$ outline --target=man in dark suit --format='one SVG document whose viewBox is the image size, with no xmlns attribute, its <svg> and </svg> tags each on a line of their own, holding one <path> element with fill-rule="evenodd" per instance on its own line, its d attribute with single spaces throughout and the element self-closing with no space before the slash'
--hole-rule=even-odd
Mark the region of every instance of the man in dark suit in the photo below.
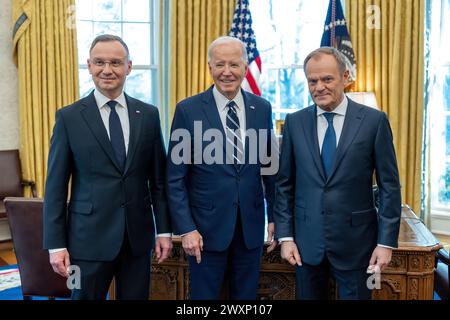
<svg viewBox="0 0 450 320">
<path fill-rule="evenodd" d="M 397 165 L 390 126 L 385 113 L 357 103 L 347 98 L 344 93 L 349 74 L 345 64 L 345 58 L 337 49 L 324 47 L 311 52 L 305 60 L 304 65 L 310 93 L 315 105 L 288 115 L 285 121 L 280 165 L 276 186 L 276 202 L 274 210 L 277 238 L 281 243 L 281 256 L 296 267 L 298 299 L 326 299 L 329 274 L 335 278 L 341 299 L 370 299 L 368 272 L 383 270 L 391 260 L 392 248 L 397 247 L 401 208 L 401 197 Z M 378 210 L 374 207 L 373 188 L 373 175 L 374 171 L 379 189 L 380 204 Z"/>
<path fill-rule="evenodd" d="M 264 241 L 265 214 L 263 180 L 265 187 L 265 197 L 268 203 L 268 240 L 272 239 L 274 229 L 271 206 L 274 188 L 274 164 L 263 163 L 256 156 L 260 150 L 272 156 L 270 143 L 272 124 L 271 106 L 268 101 L 240 89 L 247 71 L 247 53 L 244 44 L 236 38 L 220 37 L 211 44 L 208 53 L 209 68 L 215 85 L 203 93 L 184 100 L 177 105 L 172 125 L 167 174 L 167 188 L 174 233 L 181 235 L 183 247 L 189 258 L 191 298 L 196 299 L 219 299 L 225 274 L 228 268 L 230 275 L 230 299 L 256 299 L 261 257 Z M 272 172 L 261 177 L 261 171 L 264 164 L 272 166 Z M 245 132 L 252 130 L 259 134 L 256 139 L 246 139 Z M 179 153 L 179 145 L 187 142 L 189 146 Z M 186 139 L 177 142 L 184 132 Z M 179 154 L 186 161 L 180 161 Z M 268 250 L 275 246 L 275 241 Z"/>
<path fill-rule="evenodd" d="M 81 288 L 72 289 L 72 299 L 105 299 L 112 277 L 116 280 L 118 299 L 148 299 L 149 291 L 151 251 L 154 245 L 157 259 L 161 262 L 168 257 L 172 246 L 170 221 L 165 190 L 165 174 L 166 158 L 161 131 L 158 109 L 126 95 L 123 90 L 126 77 L 132 69 L 128 48 L 120 37 L 109 35 L 100 35 L 93 41 L 87 63 L 95 85 L 95 90 L 88 96 L 58 111 L 50 147 L 44 206 L 44 247 L 50 250 L 50 262 L 55 272 L 67 278 L 69 265 L 79 266 L 81 274 Z M 71 197 L 67 208 L 68 185 L 71 178 Z M 155 232 L 159 233 L 155 242 Z"/>
</svg>

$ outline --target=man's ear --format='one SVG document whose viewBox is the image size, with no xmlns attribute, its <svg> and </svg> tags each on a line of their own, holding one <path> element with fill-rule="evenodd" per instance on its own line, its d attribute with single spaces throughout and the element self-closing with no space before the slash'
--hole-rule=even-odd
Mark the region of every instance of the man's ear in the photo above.
<svg viewBox="0 0 450 320">
<path fill-rule="evenodd" d="M 208 66 L 210 74 L 212 75 L 212 68 L 209 60 L 208 62 Z"/>
<path fill-rule="evenodd" d="M 92 74 L 91 70 L 92 66 L 92 64 L 90 60 L 91 59 L 87 59 L 87 63 L 89 74 Z"/>
<path fill-rule="evenodd" d="M 343 73 L 344 87 L 345 87 L 350 83 L 349 76 L 349 70 L 345 70 L 344 75 Z"/>
<path fill-rule="evenodd" d="M 131 72 L 132 68 L 132 62 L 130 59 L 127 63 L 127 74 L 128 76 Z"/>
</svg>

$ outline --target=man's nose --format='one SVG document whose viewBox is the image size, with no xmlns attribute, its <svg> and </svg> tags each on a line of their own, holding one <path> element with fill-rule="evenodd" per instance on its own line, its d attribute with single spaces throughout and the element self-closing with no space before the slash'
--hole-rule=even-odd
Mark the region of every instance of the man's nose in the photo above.
<svg viewBox="0 0 450 320">
<path fill-rule="evenodd" d="M 325 87 L 323 83 L 324 82 L 318 81 L 316 85 L 316 90 L 321 91 L 325 89 Z"/>
<path fill-rule="evenodd" d="M 102 72 L 106 74 L 110 74 L 112 73 L 112 69 L 109 62 L 107 64 L 106 62 L 103 68 L 103 71 Z"/>
<path fill-rule="evenodd" d="M 227 64 L 226 66 L 225 64 L 223 73 L 226 75 L 231 74 L 231 69 Z"/>
</svg>

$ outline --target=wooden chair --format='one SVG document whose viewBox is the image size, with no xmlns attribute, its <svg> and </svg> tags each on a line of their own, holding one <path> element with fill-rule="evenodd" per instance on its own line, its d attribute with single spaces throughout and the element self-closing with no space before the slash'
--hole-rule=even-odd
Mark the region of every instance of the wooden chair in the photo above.
<svg viewBox="0 0 450 320">
<path fill-rule="evenodd" d="M 16 256 L 21 280 L 23 299 L 31 299 L 32 296 L 40 296 L 52 298 L 69 298 L 71 293 L 66 284 L 66 279 L 55 273 L 54 272 L 49 262 L 49 255 L 48 251 L 43 249 L 43 199 L 9 197 L 4 200 L 8 216 L 12 236 L 13 244 Z"/>
<path fill-rule="evenodd" d="M 25 186 L 30 187 L 34 198 L 36 195 L 35 183 L 31 181 L 26 181 L 21 179 L 21 169 L 19 155 L 19 150 L 4 150 L 0 152 L 0 173 L 1 171 L 0 180 L 0 220 L 7 220 L 6 210 L 3 202 L 4 198 L 9 197 L 23 197 L 23 192 Z"/>
</svg>

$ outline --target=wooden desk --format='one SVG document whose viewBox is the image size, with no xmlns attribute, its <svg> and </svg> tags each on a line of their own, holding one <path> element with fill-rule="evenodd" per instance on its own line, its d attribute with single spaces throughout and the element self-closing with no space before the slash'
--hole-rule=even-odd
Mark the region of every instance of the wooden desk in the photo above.
<svg viewBox="0 0 450 320">
<path fill-rule="evenodd" d="M 399 239 L 399 248 L 394 250 L 392 260 L 388 267 L 382 274 L 381 283 L 381 290 L 373 290 L 373 299 L 406 300 L 433 300 L 434 273 L 435 265 L 435 253 L 442 247 L 437 240 L 408 206 L 402 207 L 402 215 Z"/>
<path fill-rule="evenodd" d="M 373 290 L 373 299 L 396 300 L 433 299 L 433 291 L 435 252 L 442 247 L 436 239 L 408 206 L 403 206 L 399 240 L 399 248 L 394 250 L 392 260 L 388 268 L 382 273 L 380 290 Z M 151 269 L 151 298 L 159 300 L 174 299 L 180 300 L 189 299 L 189 281 L 188 264 L 179 239 L 175 239 L 172 257 L 160 265 L 153 261 Z M 275 251 L 269 254 L 264 252 L 258 292 L 258 299 L 295 299 L 295 272 L 293 267 L 281 260 L 278 247 Z M 336 292 L 332 280 L 331 283 L 332 292 Z M 226 291 L 222 294 L 226 299 Z"/>
</svg>

